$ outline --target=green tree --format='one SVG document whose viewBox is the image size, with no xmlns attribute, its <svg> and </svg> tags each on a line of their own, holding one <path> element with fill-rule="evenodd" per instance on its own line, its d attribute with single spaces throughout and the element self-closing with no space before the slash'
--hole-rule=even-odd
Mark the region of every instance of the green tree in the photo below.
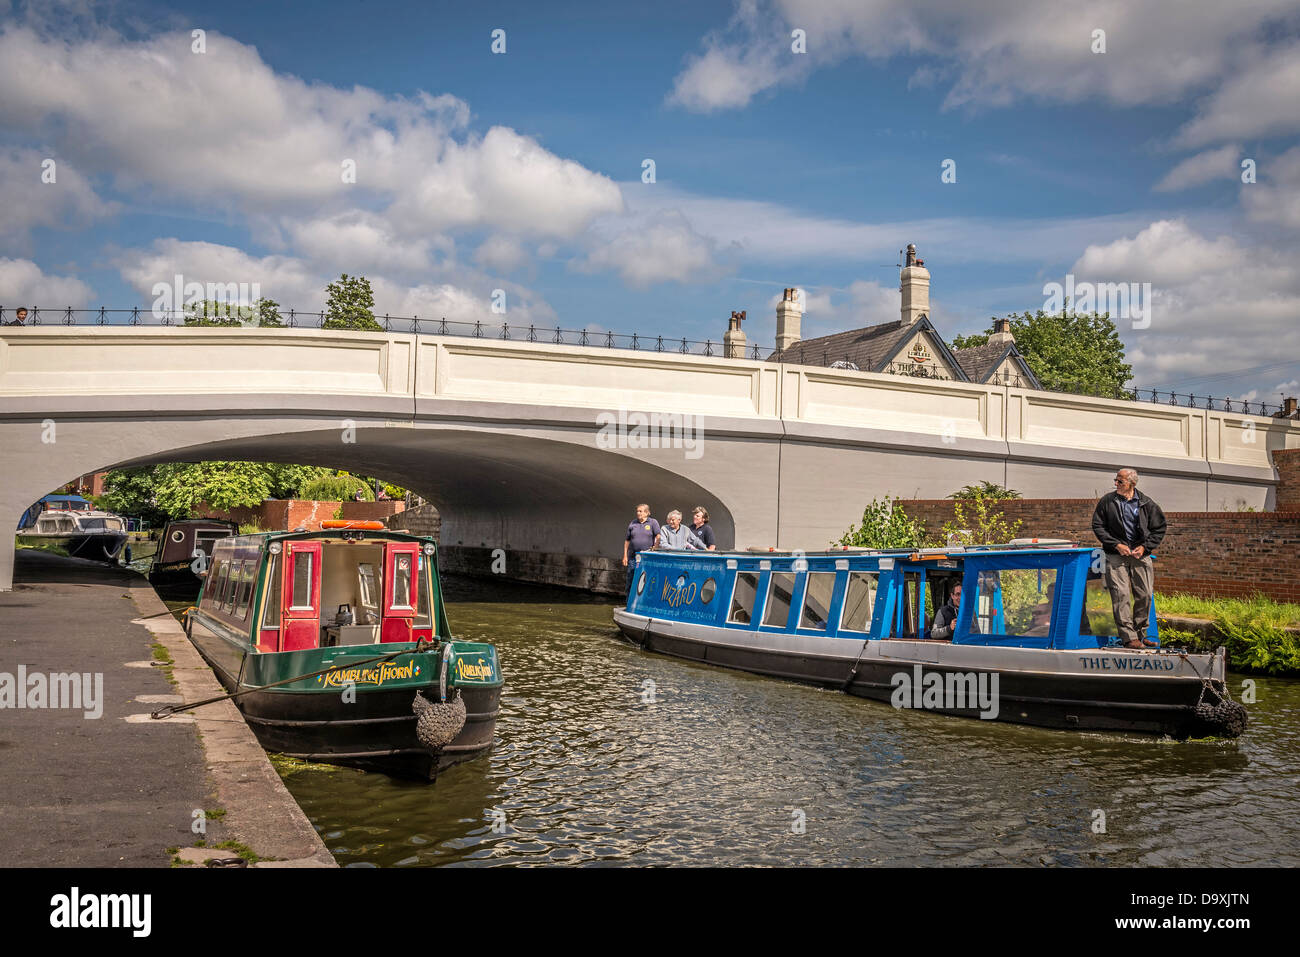
<svg viewBox="0 0 1300 957">
<path fill-rule="evenodd" d="M 1023 496 L 1017 491 L 989 481 L 982 481 L 977 485 L 967 485 L 947 497 L 954 499 L 967 500 L 981 498 L 992 500 L 1019 499 Z"/>
<path fill-rule="evenodd" d="M 373 317 L 374 300 L 369 281 L 366 277 L 350 277 L 344 272 L 338 281 L 329 283 L 327 289 L 326 317 L 321 328 L 372 331 L 383 331 L 383 326 Z"/>
<path fill-rule="evenodd" d="M 223 327 L 256 326 L 279 327 L 284 325 L 279 312 L 279 305 L 275 300 L 259 299 L 250 306 L 241 306 L 237 304 L 212 300 L 192 303 L 186 306 L 184 322 L 185 326 L 212 326 Z"/>
<path fill-rule="evenodd" d="M 886 496 L 883 502 L 873 499 L 864 511 L 861 526 L 851 526 L 835 544 L 876 549 L 916 548 L 924 545 L 926 534 L 925 526 L 908 515 L 897 499 Z"/>
<path fill-rule="evenodd" d="M 989 505 L 993 501 L 979 494 L 967 500 L 957 499 L 954 504 L 954 521 L 943 523 L 941 539 L 935 545 L 1004 544 L 1014 539 L 1022 524 L 1020 520 L 1007 521 L 1003 512 L 990 510 Z M 969 503 L 971 511 L 967 513 L 966 508 Z"/>
<path fill-rule="evenodd" d="M 1119 397 L 1127 392 L 1127 383 L 1132 379 L 1132 367 L 1125 362 L 1125 350 L 1113 320 L 1106 314 L 1077 314 L 1069 310 L 1059 314 L 1047 314 L 1041 309 L 1035 314 L 1008 315 L 1016 345 L 1029 367 L 1045 388 L 1062 391 L 1074 391 Z M 955 349 L 986 345 L 997 321 L 994 317 L 985 333 L 956 337 L 952 344 Z"/>
<path fill-rule="evenodd" d="M 296 498 L 304 485 L 329 471 L 319 467 L 265 463 L 211 461 L 196 463 L 172 463 L 110 471 L 105 478 L 105 503 L 111 503 L 112 510 L 132 515 L 141 515 L 156 525 L 169 518 L 194 517 L 197 506 L 205 502 L 215 508 L 254 507 L 267 498 Z"/>
<path fill-rule="evenodd" d="M 122 515 L 143 517 L 151 526 L 163 524 L 169 516 L 154 502 L 155 483 L 154 478 L 154 465 L 111 470 L 105 475 L 104 491 L 100 501 L 105 509 Z"/>
<path fill-rule="evenodd" d="M 364 479 L 347 473 L 336 475 L 327 475 L 319 477 L 305 485 L 301 491 L 301 498 L 323 501 L 353 501 L 357 491 L 361 490 L 363 500 L 374 501 L 375 495 Z"/>
</svg>

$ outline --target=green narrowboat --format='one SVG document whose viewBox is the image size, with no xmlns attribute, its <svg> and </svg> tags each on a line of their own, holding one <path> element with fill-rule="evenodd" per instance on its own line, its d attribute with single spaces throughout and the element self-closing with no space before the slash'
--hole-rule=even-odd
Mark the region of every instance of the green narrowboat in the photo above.
<svg viewBox="0 0 1300 957">
<path fill-rule="evenodd" d="M 265 749 L 303 759 L 432 780 L 445 767 L 484 753 L 492 746 L 503 681 L 493 644 L 453 640 L 446 617 L 437 569 L 437 547 L 432 539 L 387 530 L 380 522 L 324 522 L 322 530 L 235 536 L 216 541 L 197 602 L 186 614 L 186 633 L 238 705 Z"/>
</svg>

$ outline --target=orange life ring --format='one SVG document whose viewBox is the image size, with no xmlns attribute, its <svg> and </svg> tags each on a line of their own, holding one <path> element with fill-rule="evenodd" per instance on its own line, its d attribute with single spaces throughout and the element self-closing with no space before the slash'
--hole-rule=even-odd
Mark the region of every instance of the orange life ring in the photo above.
<svg viewBox="0 0 1300 957">
<path fill-rule="evenodd" d="M 341 520 L 326 520 L 321 522 L 321 529 L 353 529 L 376 530 L 384 529 L 386 526 L 381 521 Z"/>
</svg>

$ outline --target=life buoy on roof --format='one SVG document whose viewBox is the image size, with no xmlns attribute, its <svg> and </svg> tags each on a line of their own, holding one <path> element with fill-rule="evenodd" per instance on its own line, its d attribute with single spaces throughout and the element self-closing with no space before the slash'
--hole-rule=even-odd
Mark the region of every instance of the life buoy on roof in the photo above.
<svg viewBox="0 0 1300 957">
<path fill-rule="evenodd" d="M 382 522 L 372 520 L 368 521 L 354 520 L 326 520 L 321 522 L 322 529 L 347 529 L 380 530 L 386 527 Z"/>
</svg>

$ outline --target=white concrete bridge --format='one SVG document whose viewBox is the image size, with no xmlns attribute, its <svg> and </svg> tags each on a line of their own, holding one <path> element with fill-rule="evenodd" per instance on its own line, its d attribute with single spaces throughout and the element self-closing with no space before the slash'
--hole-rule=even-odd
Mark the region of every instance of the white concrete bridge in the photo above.
<svg viewBox="0 0 1300 957">
<path fill-rule="evenodd" d="M 381 475 L 435 502 L 443 516 L 443 545 L 617 559 L 635 503 L 649 501 L 656 516 L 701 504 L 709 508 L 721 545 L 821 548 L 855 522 L 873 496 L 942 497 L 967 484 L 989 479 L 1033 497 L 1084 497 L 1109 491 L 1114 468 L 1128 464 L 1143 473 L 1143 487 L 1167 509 L 1271 508 L 1275 478 L 1271 450 L 1300 447 L 1300 422 L 1235 413 L 755 361 L 484 339 L 310 329 L 40 326 L 0 330 L 0 519 L 13 528 L 25 508 L 52 489 L 91 471 L 118 466 L 207 459 L 248 460 L 319 465 Z M 0 546 L 0 590 L 11 587 L 11 537 Z M 653 415 L 664 429 L 659 447 L 639 447 Z"/>
</svg>

